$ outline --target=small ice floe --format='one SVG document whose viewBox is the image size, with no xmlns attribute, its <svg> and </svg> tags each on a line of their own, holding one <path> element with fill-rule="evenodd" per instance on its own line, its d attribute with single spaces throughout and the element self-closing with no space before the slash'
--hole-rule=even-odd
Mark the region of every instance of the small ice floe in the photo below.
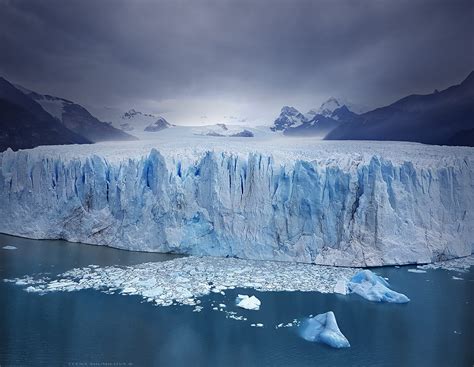
<svg viewBox="0 0 474 367">
<path fill-rule="evenodd" d="M 253 323 L 249 326 L 254 327 L 258 327 L 260 328 L 264 326 L 264 324 L 260 323 Z"/>
<path fill-rule="evenodd" d="M 413 273 L 426 273 L 426 270 L 418 269 L 409 269 L 406 271 Z"/>
<path fill-rule="evenodd" d="M 5 245 L 7 246 L 3 246 L 2 249 L 7 250 L 16 250 L 17 248 L 17 247 L 10 245 Z"/>
<path fill-rule="evenodd" d="M 462 280 L 464 279 L 459 277 L 453 276 L 452 275 L 452 279 L 455 280 Z"/>
<path fill-rule="evenodd" d="M 285 323 L 281 323 L 275 326 L 275 329 L 283 328 L 287 328 L 300 325 L 299 324 L 299 321 L 296 319 L 295 319 L 291 322 Z M 312 315 L 309 316 L 312 317 Z"/>
<path fill-rule="evenodd" d="M 195 306 L 192 312 L 201 312 L 203 308 L 202 306 Z"/>
<path fill-rule="evenodd" d="M 249 310 L 259 310 L 261 303 L 261 302 L 258 298 L 254 296 L 242 295 L 239 294 L 236 299 L 236 306 Z"/>
<path fill-rule="evenodd" d="M 226 318 L 235 319 L 233 320 L 241 321 L 245 321 L 248 319 L 241 315 L 237 315 L 237 313 L 232 311 L 224 311 L 226 314 Z"/>
<path fill-rule="evenodd" d="M 335 348 L 345 348 L 350 347 L 350 343 L 342 333 L 339 328 L 334 313 L 331 311 L 317 315 L 314 317 L 305 319 L 298 328 L 299 334 L 305 340 L 312 342 L 323 343 Z"/>
<path fill-rule="evenodd" d="M 221 303 L 220 305 L 219 303 L 219 307 L 222 308 L 226 308 L 226 305 Z"/>
<path fill-rule="evenodd" d="M 426 270 L 418 269 L 409 269 L 406 271 L 413 273 L 426 273 Z"/>
<path fill-rule="evenodd" d="M 123 294 L 132 294 L 137 292 L 136 288 L 132 287 L 125 287 L 122 291 Z"/>
<path fill-rule="evenodd" d="M 406 303 L 410 301 L 408 297 L 400 293 L 398 293 L 390 289 L 387 281 L 369 270 L 362 270 L 352 277 L 348 284 L 348 289 L 351 293 L 355 293 L 370 301 L 378 302 L 401 303 Z"/>
<path fill-rule="evenodd" d="M 462 333 L 458 331 L 457 332 L 455 329 L 454 334 L 461 335 Z"/>
<path fill-rule="evenodd" d="M 345 280 L 339 279 L 334 287 L 334 293 L 345 295 L 347 294 L 347 281 Z"/>
</svg>

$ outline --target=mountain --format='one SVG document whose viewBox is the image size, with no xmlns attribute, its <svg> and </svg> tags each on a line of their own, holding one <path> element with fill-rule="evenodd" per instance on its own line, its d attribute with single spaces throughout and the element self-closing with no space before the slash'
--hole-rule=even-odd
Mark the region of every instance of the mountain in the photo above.
<svg viewBox="0 0 474 367">
<path fill-rule="evenodd" d="M 112 126 L 108 123 L 101 121 L 91 114 L 87 109 L 80 105 L 69 100 L 49 95 L 42 95 L 19 86 L 26 95 L 36 101 L 42 108 L 59 121 L 66 127 L 72 131 L 86 138 L 92 142 L 108 141 L 115 140 L 135 140 L 136 138 L 128 134 L 123 131 Z"/>
<path fill-rule="evenodd" d="M 164 117 L 139 111 L 133 108 L 125 112 L 117 108 L 107 107 L 89 107 L 98 117 L 105 121 L 109 121 L 113 126 L 124 131 L 132 132 L 136 134 L 143 132 L 155 132 L 173 126 L 172 124 L 167 121 Z"/>
<path fill-rule="evenodd" d="M 321 115 L 325 117 L 331 117 L 334 111 L 345 106 L 349 110 L 354 113 L 359 114 L 369 111 L 367 107 L 355 104 L 343 98 L 330 97 L 329 99 L 322 103 L 320 107 L 316 109 L 311 109 L 306 115 L 309 120 L 311 120 L 313 116 L 317 115 Z"/>
<path fill-rule="evenodd" d="M 349 109 L 346 105 L 341 105 L 335 98 L 331 98 L 324 102 L 318 110 L 313 109 L 304 115 L 293 107 L 283 107 L 278 118 L 273 123 L 272 131 L 283 131 L 283 135 L 296 136 L 318 136 L 322 138 L 344 122 L 354 119 L 357 115 Z"/>
<path fill-rule="evenodd" d="M 411 141 L 429 144 L 448 145 L 461 145 L 474 146 L 474 70 L 463 82 L 439 92 L 438 91 L 425 95 L 410 95 L 388 106 L 376 109 L 346 121 L 328 134 L 327 140 L 378 140 Z"/>
<path fill-rule="evenodd" d="M 274 122 L 274 126 L 270 128 L 273 131 L 285 131 L 292 126 L 293 128 L 301 125 L 307 122 L 306 118 L 303 114 L 293 107 L 288 106 L 284 106 L 281 110 L 280 114 Z"/>
<path fill-rule="evenodd" d="M 6 150 L 9 147 L 15 150 L 30 148 L 41 145 L 80 144 L 90 143 L 90 140 L 70 130 L 63 125 L 42 108 L 39 104 L 5 79 L 0 76 L 0 151 Z"/>
<path fill-rule="evenodd" d="M 171 127 L 172 125 L 162 117 L 158 117 L 158 119 L 146 127 L 145 127 L 144 131 L 151 132 L 155 132 L 160 131 L 167 128 Z"/>
</svg>

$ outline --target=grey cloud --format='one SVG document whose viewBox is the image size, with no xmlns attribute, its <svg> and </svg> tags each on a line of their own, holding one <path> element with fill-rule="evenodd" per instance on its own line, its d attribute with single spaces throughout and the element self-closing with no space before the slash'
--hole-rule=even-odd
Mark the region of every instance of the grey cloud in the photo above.
<svg viewBox="0 0 474 367">
<path fill-rule="evenodd" d="M 9 79 L 40 91 L 56 94 L 88 104 L 111 104 L 125 106 L 155 103 L 158 110 L 163 100 L 184 100 L 199 98 L 211 102 L 217 99 L 234 102 L 247 106 L 248 111 L 228 111 L 246 115 L 251 110 L 267 109 L 276 114 L 282 103 L 295 104 L 304 109 L 331 95 L 341 95 L 361 103 L 377 106 L 412 92 L 425 92 L 460 81 L 474 66 L 473 26 L 474 4 L 471 0 L 395 1 L 344 0 L 290 1 L 135 1 L 16 1 L 0 0 L 0 41 L 2 45 L 0 60 L 0 73 Z"/>
</svg>

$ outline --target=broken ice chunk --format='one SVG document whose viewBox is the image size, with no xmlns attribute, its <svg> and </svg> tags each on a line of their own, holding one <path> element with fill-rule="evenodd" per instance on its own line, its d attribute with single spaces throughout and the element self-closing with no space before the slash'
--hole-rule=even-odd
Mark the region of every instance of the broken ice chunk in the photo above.
<svg viewBox="0 0 474 367">
<path fill-rule="evenodd" d="M 355 293 L 370 301 L 378 302 L 401 303 L 406 303 L 410 301 L 408 297 L 400 293 L 398 293 L 390 289 L 387 281 L 369 270 L 362 270 L 352 277 L 348 285 L 349 292 Z"/>
<path fill-rule="evenodd" d="M 261 302 L 258 298 L 254 296 L 242 295 L 239 294 L 236 299 L 236 305 L 239 307 L 250 310 L 259 310 L 261 303 Z"/>
<path fill-rule="evenodd" d="M 7 250 L 16 250 L 17 248 L 17 247 L 9 245 L 5 245 L 7 246 L 3 246 L 2 249 Z"/>
<path fill-rule="evenodd" d="M 350 347 L 350 343 L 341 332 L 336 321 L 334 313 L 330 311 L 323 314 L 316 315 L 315 317 L 305 319 L 298 328 L 300 336 L 304 339 L 311 342 L 323 343 L 335 348 L 345 348 Z"/>
<path fill-rule="evenodd" d="M 334 288 L 334 293 L 345 295 L 347 294 L 347 283 L 345 280 L 339 279 L 341 280 L 338 280 Z"/>
</svg>

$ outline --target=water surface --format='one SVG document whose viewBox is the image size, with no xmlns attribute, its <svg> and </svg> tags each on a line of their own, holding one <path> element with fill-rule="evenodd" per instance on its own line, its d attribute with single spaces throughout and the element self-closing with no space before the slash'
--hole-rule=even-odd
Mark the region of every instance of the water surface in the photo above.
<svg viewBox="0 0 474 367">
<path fill-rule="evenodd" d="M 389 278 L 394 289 L 410 296 L 411 302 L 405 305 L 378 304 L 369 302 L 354 295 L 348 296 L 310 292 L 258 292 L 246 289 L 227 290 L 225 295 L 213 294 L 202 298 L 203 311 L 196 313 L 191 306 L 156 307 L 135 296 L 111 295 L 92 290 L 50 293 L 43 296 L 25 292 L 23 288 L 11 283 L 0 282 L 0 365 L 51 366 L 71 365 L 174 366 L 178 365 L 201 366 L 345 366 L 352 365 L 375 366 L 472 366 L 474 362 L 474 320 L 472 309 L 474 298 L 474 272 L 460 273 L 441 270 L 431 270 L 421 274 L 407 272 L 410 267 L 394 268 L 376 268 L 377 273 Z M 0 235 L 0 248 L 6 245 L 16 246 L 17 250 L 0 250 L 0 279 L 19 277 L 47 272 L 56 274 L 78 267 L 90 265 L 130 265 L 153 261 L 166 261 L 176 256 L 170 255 L 131 252 L 102 247 L 77 244 L 60 241 L 30 240 Z M 338 350 L 300 339 L 293 328 L 274 329 L 280 323 L 333 310 L 341 330 L 351 343 L 351 348 Z M 248 311 L 236 308 L 233 303 L 237 293 L 254 294 L 263 302 L 260 311 Z M 226 318 L 223 312 L 213 310 L 211 305 L 226 304 L 228 309 L 246 317 L 248 321 L 238 321 Z M 251 328 L 250 323 L 264 323 L 264 328 Z M 464 280 L 453 280 L 454 275 Z"/>
</svg>

